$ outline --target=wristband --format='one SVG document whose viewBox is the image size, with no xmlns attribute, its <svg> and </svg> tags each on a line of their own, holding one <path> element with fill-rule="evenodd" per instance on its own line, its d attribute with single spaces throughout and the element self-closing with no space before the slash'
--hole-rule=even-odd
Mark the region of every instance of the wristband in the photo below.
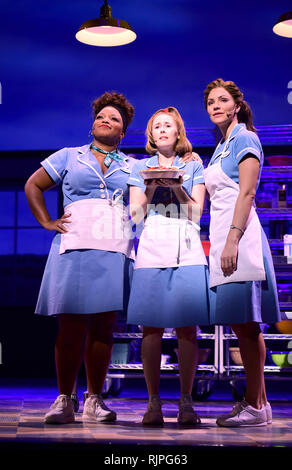
<svg viewBox="0 0 292 470">
<path fill-rule="evenodd" d="M 240 233 L 241 231 L 243 235 L 244 234 L 244 230 L 234 225 L 230 225 L 230 229 L 236 229 L 240 231 Z"/>
</svg>

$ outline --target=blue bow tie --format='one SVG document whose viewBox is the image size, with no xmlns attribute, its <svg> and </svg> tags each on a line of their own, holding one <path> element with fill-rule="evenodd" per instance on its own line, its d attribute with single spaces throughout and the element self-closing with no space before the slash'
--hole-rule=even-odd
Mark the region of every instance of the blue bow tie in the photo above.
<svg viewBox="0 0 292 470">
<path fill-rule="evenodd" d="M 122 161 L 124 159 L 115 151 L 107 152 L 100 148 L 92 144 L 91 143 L 90 148 L 91 148 L 106 155 L 106 156 L 104 159 L 104 163 L 106 167 L 109 167 L 111 165 L 112 161 L 113 160 L 114 160 L 118 162 Z"/>
</svg>

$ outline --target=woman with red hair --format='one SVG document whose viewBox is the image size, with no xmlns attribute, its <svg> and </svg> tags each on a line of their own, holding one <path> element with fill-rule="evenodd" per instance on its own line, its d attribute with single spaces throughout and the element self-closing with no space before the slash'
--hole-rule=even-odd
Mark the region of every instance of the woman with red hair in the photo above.
<svg viewBox="0 0 292 470">
<path fill-rule="evenodd" d="M 163 425 L 163 419 L 159 390 L 162 336 L 165 328 L 175 328 L 178 341 L 178 358 L 180 374 L 181 397 L 179 404 L 178 423 L 183 424 L 199 425 L 200 420 L 192 407 L 192 399 L 191 395 L 197 362 L 197 352 L 196 325 L 209 324 L 208 283 L 208 269 L 199 234 L 199 221 L 203 209 L 205 192 L 204 181 L 202 174 L 203 166 L 199 161 L 184 162 L 180 157 L 191 151 L 192 147 L 186 136 L 183 120 L 175 107 L 169 107 L 155 112 L 148 122 L 146 133 L 147 139 L 146 149 L 152 156 L 135 164 L 129 179 L 130 191 L 130 212 L 133 220 L 137 222 L 147 216 L 140 239 L 134 271 L 128 310 L 128 323 L 143 325 L 142 356 L 144 370 L 149 397 L 148 407 L 142 422 L 145 425 Z M 142 179 L 141 170 L 145 174 L 152 167 L 163 167 L 170 170 L 175 168 L 184 174 L 178 178 Z"/>
</svg>

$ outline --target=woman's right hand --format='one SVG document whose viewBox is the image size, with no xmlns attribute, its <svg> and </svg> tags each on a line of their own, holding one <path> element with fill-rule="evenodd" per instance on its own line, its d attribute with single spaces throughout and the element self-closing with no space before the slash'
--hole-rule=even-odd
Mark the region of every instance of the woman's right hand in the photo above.
<svg viewBox="0 0 292 470">
<path fill-rule="evenodd" d="M 43 227 L 48 230 L 52 231 L 56 231 L 60 233 L 64 233 L 68 232 L 68 230 L 64 224 L 71 223 L 71 221 L 67 219 L 72 215 L 68 213 L 62 215 L 62 217 L 55 220 L 51 220 L 43 224 Z"/>
<path fill-rule="evenodd" d="M 147 188 L 156 188 L 160 186 L 161 186 L 161 184 L 160 179 L 156 179 L 152 178 L 154 179 L 146 179 L 144 180 L 144 184 L 145 184 Z"/>
<path fill-rule="evenodd" d="M 179 161 L 186 163 L 193 161 L 197 161 L 203 165 L 203 161 L 200 157 L 198 153 L 194 152 L 187 152 L 181 157 L 180 157 Z"/>
</svg>

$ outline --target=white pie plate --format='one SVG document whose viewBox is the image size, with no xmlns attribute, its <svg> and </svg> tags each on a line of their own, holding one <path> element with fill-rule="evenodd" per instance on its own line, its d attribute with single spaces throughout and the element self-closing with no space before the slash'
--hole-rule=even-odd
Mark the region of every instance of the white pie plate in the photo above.
<svg viewBox="0 0 292 470">
<path fill-rule="evenodd" d="M 154 170 L 143 170 L 139 171 L 140 175 L 145 179 L 155 179 L 168 178 L 177 179 L 181 176 L 186 172 L 182 169 L 177 170 L 167 169 L 164 170 L 160 169 L 156 169 Z"/>
</svg>

